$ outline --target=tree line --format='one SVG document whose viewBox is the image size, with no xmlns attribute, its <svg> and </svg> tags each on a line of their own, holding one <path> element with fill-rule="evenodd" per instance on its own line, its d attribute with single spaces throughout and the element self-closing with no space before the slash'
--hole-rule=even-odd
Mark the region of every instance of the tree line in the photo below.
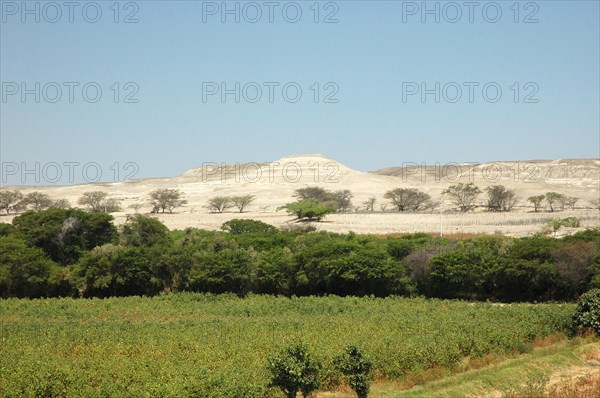
<svg viewBox="0 0 600 398">
<path fill-rule="evenodd" d="M 53 209 L 29 211 L 15 217 L 12 224 L 0 224 L 0 297 L 42 297 L 53 296 L 98 297 L 158 294 L 162 292 L 185 291 L 218 293 L 296 295 L 398 295 L 506 301 L 573 300 L 591 287 L 600 287 L 600 230 L 587 230 L 559 239 L 542 236 L 515 238 L 496 236 L 457 240 L 430 236 L 422 233 L 396 237 L 382 237 L 297 230 L 284 231 L 260 221 L 235 219 L 224 223 L 221 231 L 209 231 L 192 228 L 171 231 L 156 218 L 140 214 L 130 215 L 121 227 L 114 226 L 112 215 L 102 212 L 87 212 L 80 209 Z"/>
<path fill-rule="evenodd" d="M 350 190 L 331 191 L 317 186 L 296 189 L 293 195 L 297 201 L 282 205 L 276 210 L 285 210 L 298 218 L 319 221 L 328 214 L 339 212 L 359 211 L 374 212 L 377 201 L 377 197 L 370 197 L 359 206 L 354 206 L 352 201 L 353 195 Z M 11 213 L 18 213 L 28 210 L 38 211 L 50 208 L 66 209 L 71 207 L 70 201 L 63 199 L 54 200 L 48 195 L 37 191 L 24 195 L 19 190 L 9 191 L 0 191 L 0 212 Z M 433 210 L 441 204 L 433 200 L 430 194 L 414 188 L 395 188 L 385 192 L 383 196 L 388 202 L 379 205 L 380 211 L 385 211 L 390 204 L 397 212 Z M 447 197 L 460 211 L 468 212 L 482 205 L 476 200 L 484 192 L 473 183 L 459 183 L 442 190 L 442 196 Z M 187 204 L 180 189 L 164 188 L 151 191 L 145 203 L 151 207 L 150 213 L 171 213 L 177 208 Z M 484 188 L 487 196 L 483 205 L 488 211 L 509 212 L 516 206 L 519 200 L 515 191 L 499 184 Z M 101 191 L 83 192 L 77 203 L 89 211 L 110 213 L 122 211 L 121 200 L 109 197 L 108 193 Z M 531 196 L 526 199 L 533 207 L 535 213 L 547 206 L 550 212 L 570 208 L 574 210 L 579 199 L 556 192 L 549 192 Z M 233 196 L 217 196 L 209 198 L 205 206 L 211 213 L 222 213 L 234 208 L 241 214 L 257 200 L 256 196 L 251 194 Z M 137 202 L 128 206 L 137 213 L 144 206 L 144 202 Z M 600 201 L 592 200 L 589 204 L 594 208 L 600 209 Z"/>
</svg>

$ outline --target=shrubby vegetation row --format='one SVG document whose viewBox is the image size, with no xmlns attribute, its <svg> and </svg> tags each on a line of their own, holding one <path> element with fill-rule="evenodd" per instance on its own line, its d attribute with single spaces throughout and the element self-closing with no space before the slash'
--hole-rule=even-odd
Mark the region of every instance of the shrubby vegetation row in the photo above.
<svg viewBox="0 0 600 398">
<path fill-rule="evenodd" d="M 542 236 L 515 238 L 488 236 L 466 239 L 438 238 L 425 234 L 385 237 L 319 232 L 305 232 L 302 228 L 282 231 L 270 225 L 254 220 L 231 220 L 222 225 L 222 231 L 208 231 L 191 228 L 171 231 L 156 218 L 139 214 L 130 216 L 118 230 L 110 214 L 72 209 L 49 209 L 41 211 L 29 211 L 14 218 L 12 225 L 0 223 L 0 297 L 98 297 L 144 295 L 183 291 L 213 293 L 234 293 L 241 296 L 251 293 L 292 296 L 323 295 L 425 296 L 430 297 L 501 301 L 505 302 L 530 301 L 574 300 L 591 288 L 600 286 L 600 230 L 592 229 L 559 239 Z"/>
</svg>

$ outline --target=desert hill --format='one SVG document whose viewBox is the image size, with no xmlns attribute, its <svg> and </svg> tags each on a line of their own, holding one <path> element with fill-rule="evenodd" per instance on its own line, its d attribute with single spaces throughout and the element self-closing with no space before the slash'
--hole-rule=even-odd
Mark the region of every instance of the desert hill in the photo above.
<svg viewBox="0 0 600 398">
<path fill-rule="evenodd" d="M 377 197 L 376 214 L 357 213 L 332 215 L 319 228 L 342 231 L 351 230 L 376 233 L 424 230 L 440 230 L 438 214 L 405 214 L 382 212 L 381 205 L 387 202 L 383 197 L 386 191 L 397 187 L 416 188 L 428 193 L 442 204 L 441 208 L 450 217 L 454 207 L 442 198 L 441 191 L 450 185 L 460 182 L 473 182 L 483 189 L 487 186 L 501 184 L 515 190 L 521 199 L 521 209 L 510 215 L 502 215 L 503 219 L 495 221 L 489 213 L 477 213 L 469 215 L 457 215 L 457 221 L 448 224 L 461 224 L 455 230 L 461 232 L 497 232 L 502 225 L 526 225 L 526 222 L 506 222 L 508 216 L 532 219 L 531 225 L 538 229 L 540 224 L 556 214 L 534 213 L 527 206 L 526 197 L 553 191 L 580 198 L 580 216 L 597 226 L 596 211 L 588 203 L 600 197 L 600 159 L 509 161 L 475 164 L 422 165 L 410 164 L 367 172 L 357 171 L 323 155 L 299 155 L 286 157 L 273 162 L 225 164 L 207 163 L 172 178 L 143 179 L 116 183 L 105 183 L 65 186 L 30 186 L 6 187 L 2 189 L 18 189 L 25 194 L 34 191 L 41 191 L 56 199 L 67 198 L 74 206 L 83 192 L 101 190 L 122 201 L 123 212 L 114 214 L 118 223 L 134 210 L 128 207 L 134 203 L 145 204 L 140 212 L 146 213 L 151 209 L 147 202 L 149 192 L 159 188 L 177 188 L 183 192 L 188 203 L 173 214 L 158 215 L 171 228 L 183 228 L 187 226 L 218 228 L 223 222 L 236 217 L 255 218 L 278 225 L 290 221 L 290 217 L 276 208 L 293 200 L 292 194 L 298 188 L 315 185 L 331 190 L 352 190 L 354 206 L 359 207 L 370 197 Z M 252 193 L 257 198 L 245 214 L 230 212 L 222 214 L 210 214 L 204 206 L 209 198 L 216 196 L 232 196 Z M 10 222 L 11 217 L 4 216 L 0 220 Z M 469 223 L 468 218 L 477 217 L 477 221 Z M 507 229 L 506 233 L 523 234 Z"/>
</svg>

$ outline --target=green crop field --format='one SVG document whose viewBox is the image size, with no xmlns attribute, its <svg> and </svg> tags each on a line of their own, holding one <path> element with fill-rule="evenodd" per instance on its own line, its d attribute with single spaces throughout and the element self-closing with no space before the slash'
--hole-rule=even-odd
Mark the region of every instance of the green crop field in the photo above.
<svg viewBox="0 0 600 398">
<path fill-rule="evenodd" d="M 575 307 L 571 304 L 522 304 L 500 305 L 414 298 L 394 298 L 316 297 L 290 298 L 267 296 L 208 295 L 180 293 L 149 298 L 136 297 L 101 299 L 9 299 L 0 301 L 0 397 L 281 397 L 281 392 L 268 386 L 269 378 L 265 360 L 292 342 L 305 342 L 313 354 L 324 363 L 324 389 L 336 389 L 339 379 L 330 362 L 348 344 L 358 345 L 373 360 L 375 379 L 402 379 L 404 375 L 434 367 L 454 367 L 466 357 L 474 358 L 489 353 L 524 352 L 535 338 L 563 331 Z"/>
</svg>

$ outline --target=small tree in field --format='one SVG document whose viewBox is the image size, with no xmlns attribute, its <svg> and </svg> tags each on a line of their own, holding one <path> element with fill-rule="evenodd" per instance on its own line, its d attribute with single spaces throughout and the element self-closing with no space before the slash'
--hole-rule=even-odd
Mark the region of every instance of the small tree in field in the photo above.
<svg viewBox="0 0 600 398">
<path fill-rule="evenodd" d="M 593 200 L 589 202 L 593 209 L 595 209 L 600 210 L 600 200 Z"/>
<path fill-rule="evenodd" d="M 153 208 L 154 212 L 158 212 L 161 209 L 163 214 L 166 210 L 172 213 L 174 209 L 183 205 L 188 202 L 182 198 L 182 193 L 177 189 L 166 189 L 158 189 L 150 193 L 150 201 Z"/>
<path fill-rule="evenodd" d="M 269 358 L 267 367 L 271 375 L 270 385 L 274 387 L 278 387 L 283 391 L 287 398 L 295 398 L 299 390 L 304 398 L 320 387 L 320 374 L 322 366 L 320 362 L 312 358 L 305 344 L 295 344 L 288 347 L 277 356 Z"/>
<path fill-rule="evenodd" d="M 4 210 L 8 215 L 12 211 L 17 212 L 22 206 L 23 194 L 16 190 L 12 191 L 0 191 L 0 210 Z"/>
<path fill-rule="evenodd" d="M 563 195 L 559 193 L 555 192 L 547 192 L 545 195 L 546 202 L 547 202 L 551 212 L 554 212 L 555 206 L 554 208 L 555 203 L 559 202 L 559 204 L 562 199 L 563 201 Z"/>
<path fill-rule="evenodd" d="M 442 191 L 442 194 L 446 195 L 450 198 L 453 203 L 459 207 L 461 211 L 466 212 L 473 209 L 475 206 L 475 201 L 481 192 L 481 191 L 473 182 L 466 184 L 460 183 L 456 185 L 453 185 Z"/>
<path fill-rule="evenodd" d="M 231 198 L 231 201 L 235 207 L 237 207 L 240 213 L 242 213 L 246 207 L 250 205 L 255 200 L 255 196 L 253 195 L 244 195 L 242 196 L 235 196 Z"/>
<path fill-rule="evenodd" d="M 365 210 L 371 212 L 375 211 L 374 210 L 374 207 L 376 202 L 376 198 L 374 197 L 370 197 L 367 201 L 363 202 L 364 207 L 365 205 Z"/>
<path fill-rule="evenodd" d="M 218 196 L 216 197 L 210 198 L 207 205 L 208 209 L 212 212 L 222 213 L 226 210 L 232 207 L 231 198 L 223 196 Z"/>
<path fill-rule="evenodd" d="M 534 212 L 538 212 L 544 199 L 545 199 L 545 195 L 538 195 L 536 196 L 530 196 L 528 199 L 528 201 L 532 203 L 534 207 Z"/>
<path fill-rule="evenodd" d="M 561 206 L 561 210 L 565 210 L 565 207 L 569 207 L 570 209 L 575 210 L 576 203 L 577 203 L 579 199 L 575 197 L 572 197 L 563 195 L 559 198 L 559 202 Z"/>
<path fill-rule="evenodd" d="M 95 212 L 99 212 L 103 211 L 103 205 L 105 200 L 108 195 L 106 192 L 98 191 L 92 192 L 86 192 L 78 199 L 77 203 L 81 205 L 87 206 L 90 211 Z"/>
<path fill-rule="evenodd" d="M 353 195 L 350 190 L 339 190 L 334 192 L 334 196 L 338 211 L 342 212 L 346 212 L 351 209 L 352 205 L 351 198 L 352 200 Z"/>
<path fill-rule="evenodd" d="M 288 213 L 296 216 L 298 220 L 306 219 L 310 221 L 313 220 L 320 221 L 328 214 L 333 213 L 337 210 L 335 208 L 309 199 L 306 200 L 302 200 L 284 205 L 277 209 L 278 210 L 285 209 Z"/>
<path fill-rule="evenodd" d="M 384 198 L 388 199 L 396 207 L 398 211 L 413 210 L 417 210 L 423 207 L 426 207 L 431 198 L 428 194 L 412 188 L 396 188 L 385 193 Z"/>
<path fill-rule="evenodd" d="M 66 199 L 59 199 L 54 201 L 53 201 L 50 207 L 50 208 L 63 209 L 67 209 L 71 208 L 71 203 Z"/>
<path fill-rule="evenodd" d="M 355 346 L 348 346 L 342 354 L 334 358 L 334 365 L 344 376 L 348 384 L 355 392 L 358 398 L 367 398 L 371 382 L 371 378 L 372 362 L 366 358 L 359 348 Z"/>
<path fill-rule="evenodd" d="M 514 206 L 516 205 L 517 199 L 515 192 L 501 185 L 494 185 L 486 188 L 486 190 L 488 197 L 487 207 L 489 211 L 511 211 Z"/>
<path fill-rule="evenodd" d="M 35 211 L 40 211 L 48 208 L 52 206 L 53 202 L 51 198 L 46 194 L 37 191 L 27 194 L 23 200 L 24 204 L 31 207 Z"/>
</svg>

